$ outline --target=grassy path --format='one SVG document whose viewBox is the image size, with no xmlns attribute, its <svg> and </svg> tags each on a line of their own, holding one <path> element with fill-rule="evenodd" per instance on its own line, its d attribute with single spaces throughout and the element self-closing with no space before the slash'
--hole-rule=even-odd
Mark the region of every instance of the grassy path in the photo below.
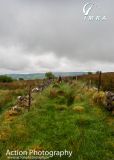
<svg viewBox="0 0 114 160">
<path fill-rule="evenodd" d="M 6 150 L 7 149 L 15 150 L 13 149 L 25 150 L 29 148 L 38 150 L 42 149 L 43 150 L 69 150 L 73 151 L 72 157 L 68 158 L 69 157 L 54 157 L 49 159 L 58 160 L 58 159 L 65 160 L 69 159 L 74 160 L 114 160 L 114 117 L 112 116 L 100 106 L 98 106 L 92 103 L 92 95 L 93 95 L 92 91 L 82 87 L 80 83 L 76 84 L 75 82 L 72 84 L 67 84 L 65 83 L 58 85 L 57 84 L 52 86 L 46 90 L 40 95 L 34 94 L 33 98 L 34 98 L 33 104 L 30 112 L 26 112 L 22 115 L 18 116 L 12 121 L 7 121 L 4 116 L 0 120 L 1 125 L 0 132 L 1 137 L 0 140 L 0 156 L 1 156 L 0 160 L 6 160 L 5 154 Z"/>
</svg>

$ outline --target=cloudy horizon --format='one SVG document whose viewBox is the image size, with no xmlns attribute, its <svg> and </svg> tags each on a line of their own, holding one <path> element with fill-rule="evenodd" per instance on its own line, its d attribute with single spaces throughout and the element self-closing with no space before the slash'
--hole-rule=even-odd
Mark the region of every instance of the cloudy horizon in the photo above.
<svg viewBox="0 0 114 160">
<path fill-rule="evenodd" d="M 72 72 L 95 71 L 101 70 L 110 72 L 114 71 L 114 53 L 113 55 L 114 47 L 113 43 L 114 41 L 114 22 L 113 15 L 114 17 L 113 9 L 114 3 L 112 0 L 106 1 L 108 0 L 81 0 L 77 2 L 74 0 L 9 0 L 0 0 L 0 74 L 19 73 L 32 73 L 52 71 L 53 72 Z M 88 2 L 94 3 L 94 7 L 92 9 L 89 14 L 95 16 L 100 15 L 101 17 L 106 16 L 108 20 L 100 21 L 94 20 L 92 21 L 84 20 L 83 6 Z"/>
</svg>

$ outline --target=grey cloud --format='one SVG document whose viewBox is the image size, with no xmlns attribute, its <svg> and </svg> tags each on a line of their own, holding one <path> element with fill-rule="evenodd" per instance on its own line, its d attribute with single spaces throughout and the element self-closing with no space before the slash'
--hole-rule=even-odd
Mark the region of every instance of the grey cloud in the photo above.
<svg viewBox="0 0 114 160">
<path fill-rule="evenodd" d="M 114 41 L 113 30 L 114 26 L 114 22 L 113 15 L 114 17 L 113 8 L 114 2 L 111 0 L 107 2 L 107 0 L 96 0 L 95 3 L 96 5 L 91 12 L 91 14 L 96 15 L 105 15 L 109 18 L 104 22 L 93 22 L 83 21 L 83 16 L 82 9 L 84 4 L 83 1 L 77 2 L 74 0 L 63 0 L 59 1 L 47 0 L 11 0 L 13 1 L 5 0 L 1 0 L 0 3 L 0 46 L 7 48 L 16 47 L 21 48 L 21 52 L 15 51 L 15 59 L 19 59 L 21 57 L 17 64 L 14 60 L 14 55 L 10 53 L 8 62 L 5 61 L 3 66 L 3 61 L 4 57 L 0 51 L 0 67 L 8 68 L 12 70 L 22 70 L 24 67 L 29 69 L 34 64 L 39 65 L 41 69 L 45 68 L 50 69 L 54 69 L 62 67 L 60 63 L 56 63 L 53 67 L 53 62 L 60 61 L 63 62 L 63 58 L 69 59 L 69 68 L 76 66 L 77 63 L 85 63 L 85 68 L 89 68 L 88 63 L 95 61 L 96 63 L 101 62 L 104 66 L 105 71 L 106 67 L 105 63 L 112 64 L 114 61 L 114 53 L 113 55 L 114 47 L 113 43 Z M 48 55 L 51 51 L 55 56 L 51 63 L 49 60 L 45 63 L 45 57 L 43 60 L 39 55 Z M 30 56 L 33 56 L 33 60 L 32 62 Z M 36 63 L 34 57 L 36 57 L 37 61 Z M 71 66 L 73 62 L 74 66 Z M 27 67 L 26 64 L 30 64 Z"/>
<path fill-rule="evenodd" d="M 6 48 L 0 46 L 0 68 L 2 69 L 6 68 L 5 69 L 17 71 L 15 70 L 24 70 L 29 67 L 30 63 L 30 61 L 28 57 L 24 55 L 22 56 L 20 56 L 21 49 L 20 51 L 20 49 L 15 47 L 8 48 L 4 47 Z"/>
</svg>

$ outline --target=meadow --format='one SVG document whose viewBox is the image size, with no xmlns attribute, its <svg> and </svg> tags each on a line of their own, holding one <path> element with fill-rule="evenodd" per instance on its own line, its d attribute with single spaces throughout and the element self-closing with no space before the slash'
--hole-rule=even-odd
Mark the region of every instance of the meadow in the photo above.
<svg viewBox="0 0 114 160">
<path fill-rule="evenodd" d="M 1 101 L 3 107 L 5 107 L 0 114 L 0 160 L 6 160 L 7 158 L 5 154 L 7 149 L 14 150 L 24 150 L 33 149 L 39 151 L 43 150 L 54 151 L 69 150 L 73 152 L 71 157 L 65 156 L 60 157 L 56 156 L 48 159 L 59 160 L 57 159 L 65 160 L 69 159 L 74 160 L 114 160 L 114 117 L 112 113 L 108 112 L 100 101 L 95 101 L 94 98 L 97 91 L 92 88 L 88 88 L 82 81 L 71 80 L 73 81 L 58 83 L 54 82 L 48 87 L 40 93 L 32 93 L 32 104 L 29 112 L 25 109 L 21 114 L 12 116 L 8 115 L 8 111 L 14 102 L 15 104 L 16 96 L 26 94 L 28 81 L 18 82 L 13 82 L 9 84 L 6 84 L 6 88 L 2 83 L 0 90 L 0 94 L 3 95 L 4 93 L 4 98 L 7 101 Z M 40 82 L 32 81 L 28 82 L 35 85 Z M 6 97 L 11 96 L 10 99 Z"/>
</svg>

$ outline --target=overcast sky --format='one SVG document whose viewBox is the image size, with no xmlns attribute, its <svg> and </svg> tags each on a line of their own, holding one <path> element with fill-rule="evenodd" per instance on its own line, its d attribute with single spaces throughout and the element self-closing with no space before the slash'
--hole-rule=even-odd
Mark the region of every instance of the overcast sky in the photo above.
<svg viewBox="0 0 114 160">
<path fill-rule="evenodd" d="M 32 73 L 36 72 L 59 71 L 95 71 L 99 70 L 106 71 L 114 71 L 114 1 L 112 0 L 71 0 L 0 0 L 0 74 L 7 73 Z M 107 20 L 101 21 L 95 21 L 84 20 L 83 6 L 88 2 L 92 2 L 94 5 L 88 15 L 99 16 L 106 16 Z"/>
</svg>

